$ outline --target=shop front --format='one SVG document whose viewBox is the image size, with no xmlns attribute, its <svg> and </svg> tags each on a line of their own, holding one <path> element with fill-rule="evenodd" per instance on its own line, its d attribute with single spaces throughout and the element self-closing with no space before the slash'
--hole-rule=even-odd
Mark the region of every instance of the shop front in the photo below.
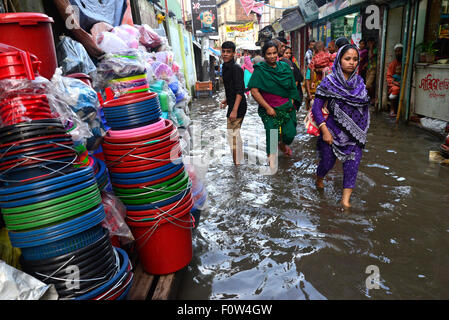
<svg viewBox="0 0 449 320">
<path fill-rule="evenodd" d="M 418 23 L 418 35 L 419 39 L 417 39 L 418 52 L 416 52 L 417 62 L 414 66 L 415 78 L 414 85 L 415 89 L 414 96 L 414 113 L 420 116 L 428 117 L 445 121 L 449 121 L 449 8 L 448 1 L 421 1 L 420 6 L 427 9 L 427 17 L 423 17 Z"/>
</svg>

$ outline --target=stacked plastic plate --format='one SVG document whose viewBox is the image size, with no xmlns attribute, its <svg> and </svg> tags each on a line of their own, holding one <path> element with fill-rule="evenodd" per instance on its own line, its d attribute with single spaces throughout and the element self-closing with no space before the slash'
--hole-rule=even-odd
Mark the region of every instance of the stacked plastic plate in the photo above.
<svg viewBox="0 0 449 320">
<path fill-rule="evenodd" d="M 132 282 L 131 266 L 125 252 L 111 245 L 108 231 L 101 226 L 105 214 L 95 172 L 86 157 L 82 157 L 85 167 L 79 167 L 78 154 L 72 139 L 67 130 L 59 120 L 50 118 L 49 114 L 42 115 L 43 119 L 32 120 L 39 111 L 31 105 L 47 105 L 46 99 L 33 96 L 14 100 L 2 101 L 2 111 L 6 105 L 14 113 L 24 108 L 29 111 L 24 120 L 0 128 L 0 209 L 12 246 L 22 249 L 21 264 L 25 272 L 46 283 L 54 285 L 61 299 L 125 299 Z M 105 166 L 102 171 L 99 165 L 97 173 L 99 180 L 104 176 Z M 2 114 L 2 120 L 8 119 L 6 114 Z"/>
<path fill-rule="evenodd" d="M 158 121 L 162 115 L 158 98 L 156 93 L 141 93 L 139 94 L 127 95 L 107 102 L 103 104 L 103 110 L 107 125 L 113 130 L 124 130 L 136 128 L 152 124 Z"/>
<path fill-rule="evenodd" d="M 118 78 L 114 79 L 109 82 L 111 88 L 115 93 L 115 94 L 120 96 L 125 94 L 129 94 L 145 92 L 149 91 L 149 85 L 146 74 L 138 75 L 122 78 Z"/>
<path fill-rule="evenodd" d="M 193 201 L 191 191 L 191 183 L 182 161 L 182 153 L 177 129 L 170 120 L 160 119 L 156 122 L 148 125 L 126 130 L 109 130 L 106 135 L 102 146 L 106 164 L 108 168 L 114 193 L 120 198 L 127 208 L 127 215 L 126 220 L 136 240 L 143 268 L 150 274 L 168 274 L 181 269 L 189 263 L 192 257 L 192 246 L 191 231 L 193 227 L 193 222 L 190 212 L 193 206 Z"/>
<path fill-rule="evenodd" d="M 0 206 L 12 245 L 22 250 L 21 264 L 27 273 L 48 284 L 54 284 L 61 299 L 68 299 L 81 296 L 97 288 L 111 280 L 119 271 L 121 267 L 117 250 L 113 248 L 110 242 L 108 232 L 102 228 L 101 223 L 105 216 L 100 194 L 92 168 L 87 167 L 78 169 L 74 168 L 62 175 L 37 179 L 30 183 L 0 188 Z"/>
<path fill-rule="evenodd" d="M 66 169 L 77 160 L 77 155 L 76 151 L 73 147 L 73 142 L 71 136 L 67 134 L 65 129 L 61 122 L 57 119 L 44 119 L 21 123 L 0 128 L 0 186 L 4 185 L 24 182 L 30 180 Z"/>
<path fill-rule="evenodd" d="M 38 120 L 56 118 L 56 115 L 53 114 L 50 108 L 46 95 L 20 95 L 3 100 L 0 104 L 0 116 L 2 125 L 10 125 L 32 120 Z"/>
</svg>

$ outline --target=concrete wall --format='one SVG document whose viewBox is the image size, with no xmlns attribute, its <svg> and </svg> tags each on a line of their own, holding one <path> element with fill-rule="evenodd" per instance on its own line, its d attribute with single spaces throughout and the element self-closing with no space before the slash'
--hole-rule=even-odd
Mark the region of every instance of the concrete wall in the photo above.
<svg viewBox="0 0 449 320">
<path fill-rule="evenodd" d="M 146 24 L 155 29 L 159 28 L 158 27 L 158 23 L 156 17 L 156 13 L 154 7 L 151 3 L 146 0 L 136 0 L 137 2 L 138 9 L 140 13 L 140 17 L 141 21 L 142 24 Z"/>
</svg>

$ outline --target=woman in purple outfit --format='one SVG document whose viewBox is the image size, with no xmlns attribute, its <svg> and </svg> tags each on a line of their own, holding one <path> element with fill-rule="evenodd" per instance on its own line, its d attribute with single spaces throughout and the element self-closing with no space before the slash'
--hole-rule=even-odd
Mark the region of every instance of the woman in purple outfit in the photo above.
<svg viewBox="0 0 449 320">
<path fill-rule="evenodd" d="M 362 78 L 357 73 L 360 57 L 359 52 L 356 46 L 348 44 L 339 49 L 338 53 L 333 66 L 333 72 L 322 81 L 317 89 L 312 111 L 316 123 L 320 128 L 321 134 L 316 145 L 320 156 L 320 162 L 317 169 L 316 184 L 318 188 L 324 188 L 324 176 L 334 167 L 337 158 L 343 163 L 343 170 L 344 174 L 343 185 L 342 205 L 346 208 L 350 207 L 350 197 L 356 181 L 359 165 L 362 155 L 362 150 L 365 146 L 370 119 L 369 106 L 369 97 Z M 322 113 L 322 108 L 326 106 L 330 114 L 326 120 Z"/>
</svg>

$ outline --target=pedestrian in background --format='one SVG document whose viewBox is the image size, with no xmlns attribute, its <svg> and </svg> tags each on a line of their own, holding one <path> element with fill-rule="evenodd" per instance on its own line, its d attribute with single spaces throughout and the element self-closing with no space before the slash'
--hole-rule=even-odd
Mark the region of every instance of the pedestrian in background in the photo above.
<svg viewBox="0 0 449 320">
<path fill-rule="evenodd" d="M 402 55 L 403 45 L 399 43 L 394 46 L 395 60 L 390 63 L 387 70 L 386 78 L 390 103 L 390 117 L 396 117 L 398 105 L 400 90 L 401 83 L 402 65 Z"/>
<path fill-rule="evenodd" d="M 255 53 L 255 57 L 253 59 L 253 65 L 254 65 L 265 60 L 263 58 L 261 55 L 261 50 L 256 50 Z"/>
<path fill-rule="evenodd" d="M 359 166 L 362 156 L 362 149 L 365 145 L 370 121 L 369 106 L 369 97 L 362 78 L 356 73 L 360 57 L 357 47 L 353 45 L 345 45 L 339 50 L 333 66 L 332 73 L 323 80 L 317 89 L 312 111 L 316 123 L 319 127 L 321 133 L 317 142 L 317 147 L 320 157 L 320 161 L 317 169 L 316 186 L 320 189 L 324 188 L 324 177 L 334 166 L 338 158 L 343 164 L 343 191 L 341 203 L 345 208 L 351 207 L 350 198 L 355 185 Z M 329 113 L 327 120 L 323 115 L 323 108 L 327 108 Z"/>
<path fill-rule="evenodd" d="M 230 41 L 226 41 L 222 45 L 223 71 L 223 82 L 225 89 L 226 98 L 221 103 L 221 108 L 228 106 L 227 115 L 227 123 L 228 139 L 233 157 L 234 164 L 237 165 L 241 164 L 243 157 L 243 152 L 242 141 L 240 131 L 243 120 L 247 110 L 247 103 L 245 95 L 244 75 L 241 67 L 235 63 L 235 51 L 236 47 L 234 43 Z"/>
<path fill-rule="evenodd" d="M 335 42 L 337 49 L 338 50 L 345 45 L 350 44 L 348 39 L 345 37 L 341 37 L 339 38 L 338 38 Z"/>
<path fill-rule="evenodd" d="M 262 51 L 265 61 L 254 65 L 254 72 L 248 85 L 251 90 L 252 97 L 259 103 L 258 113 L 262 120 L 266 131 L 266 150 L 271 170 L 276 169 L 278 148 L 287 156 L 292 156 L 292 150 L 288 147 L 292 142 L 296 134 L 296 126 L 297 124 L 295 108 L 292 101 L 300 99 L 295 82 L 294 77 L 289 65 L 281 61 L 277 61 L 278 57 L 277 45 L 274 42 L 270 41 L 263 46 Z M 271 144 L 273 140 L 277 141 L 276 145 Z"/>
<path fill-rule="evenodd" d="M 367 41 L 368 53 L 368 60 L 366 78 L 365 82 L 371 101 L 371 105 L 375 105 L 375 83 L 377 72 L 377 49 L 374 37 L 370 37 Z"/>
<path fill-rule="evenodd" d="M 312 96 L 311 83 L 311 71 L 309 67 L 310 64 L 313 58 L 315 45 L 315 42 L 312 38 L 308 43 L 308 49 L 305 54 L 304 61 L 305 73 L 305 77 L 306 103 L 306 109 L 309 110 L 311 105 Z"/>
<path fill-rule="evenodd" d="M 297 87 L 300 99 L 299 100 L 295 100 L 294 103 L 296 110 L 299 110 L 301 106 L 303 98 L 302 83 L 304 79 L 302 74 L 298 66 L 293 62 L 292 57 L 292 51 L 291 47 L 287 46 L 284 52 L 284 55 L 282 60 L 280 61 L 288 61 L 292 63 L 290 65 L 295 79 L 296 87 Z"/>
<path fill-rule="evenodd" d="M 364 80 L 366 84 L 366 77 L 368 61 L 368 51 L 366 42 L 363 38 L 361 41 L 360 39 L 359 45 L 360 61 L 358 70 L 359 74 Z"/>
<path fill-rule="evenodd" d="M 331 65 L 330 63 L 330 67 L 332 70 L 332 66 L 336 57 L 338 49 L 337 48 L 335 42 L 335 40 L 331 40 L 328 44 L 328 51 L 330 55 Z"/>
</svg>

